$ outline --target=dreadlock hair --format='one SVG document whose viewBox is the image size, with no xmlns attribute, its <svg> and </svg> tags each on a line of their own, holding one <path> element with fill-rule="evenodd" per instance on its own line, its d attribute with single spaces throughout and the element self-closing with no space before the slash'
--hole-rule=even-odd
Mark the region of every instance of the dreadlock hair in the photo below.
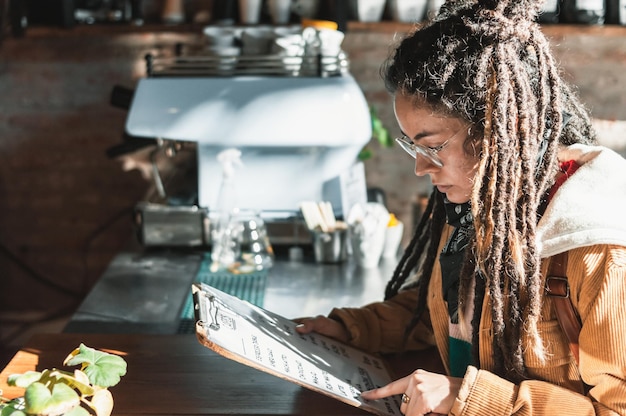
<svg viewBox="0 0 626 416">
<path fill-rule="evenodd" d="M 541 206 L 558 170 L 557 152 L 560 144 L 595 143 L 596 137 L 588 113 L 560 75 L 549 48 L 549 44 L 536 21 L 543 0 L 449 0 L 442 7 L 438 16 L 402 39 L 381 70 L 387 88 L 391 93 L 414 97 L 415 106 L 426 105 L 436 111 L 468 121 L 473 129 L 468 139 L 481 153 L 471 197 L 475 234 L 467 250 L 459 281 L 459 314 L 464 312 L 473 280 L 481 276 L 491 300 L 495 373 L 514 382 L 528 377 L 522 352 L 529 346 L 542 358 L 544 349 L 537 327 L 541 309 L 542 281 L 535 232 Z M 424 214 L 386 289 L 385 298 L 394 297 L 417 268 L 418 303 L 411 329 L 425 310 L 427 290 L 445 219 L 442 196 L 434 189 Z M 482 295 L 474 309 L 474 341 L 477 333 L 476 318 L 483 300 Z M 564 127 L 564 115 L 570 118 Z M 479 362 L 476 351 L 474 361 Z"/>
</svg>

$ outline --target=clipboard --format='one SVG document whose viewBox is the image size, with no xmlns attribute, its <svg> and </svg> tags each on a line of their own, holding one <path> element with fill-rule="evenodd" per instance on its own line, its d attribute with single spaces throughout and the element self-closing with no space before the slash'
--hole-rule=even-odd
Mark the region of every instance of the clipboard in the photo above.
<svg viewBox="0 0 626 416">
<path fill-rule="evenodd" d="M 288 319 L 242 300 L 203 283 L 193 283 L 192 290 L 196 323 L 196 336 L 202 345 L 227 358 L 331 397 L 374 414 L 385 416 L 401 416 L 399 395 L 373 401 L 364 400 L 360 396 L 360 392 L 385 385 L 394 380 L 384 360 L 378 356 L 367 353 L 328 337 L 315 333 L 303 335 L 296 332 L 296 323 Z"/>
</svg>

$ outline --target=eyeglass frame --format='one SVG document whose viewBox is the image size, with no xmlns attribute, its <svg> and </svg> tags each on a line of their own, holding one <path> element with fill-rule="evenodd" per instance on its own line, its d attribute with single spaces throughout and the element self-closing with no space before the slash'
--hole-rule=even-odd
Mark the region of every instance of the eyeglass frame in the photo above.
<svg viewBox="0 0 626 416">
<path fill-rule="evenodd" d="M 464 129 L 460 129 L 441 144 L 435 147 L 430 147 L 414 143 L 405 133 L 400 137 L 396 137 L 395 140 L 405 152 L 415 159 L 417 159 L 418 154 L 426 159 L 431 164 L 439 168 L 444 167 L 443 162 L 438 155 L 439 152 L 446 148 L 451 141 Z"/>
</svg>

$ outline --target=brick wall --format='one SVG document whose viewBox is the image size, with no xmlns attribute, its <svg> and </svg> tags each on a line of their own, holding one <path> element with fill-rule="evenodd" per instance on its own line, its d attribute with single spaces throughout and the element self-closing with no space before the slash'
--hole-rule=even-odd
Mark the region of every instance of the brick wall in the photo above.
<svg viewBox="0 0 626 416">
<path fill-rule="evenodd" d="M 132 240 L 131 209 L 150 188 L 137 172 L 123 172 L 119 165 L 105 156 L 105 150 L 121 141 L 126 112 L 108 104 L 112 86 L 118 84 L 132 88 L 143 74 L 143 55 L 157 45 L 170 46 L 191 36 L 182 32 L 154 33 L 147 31 L 126 32 L 117 28 L 101 29 L 79 28 L 72 30 L 32 30 L 22 39 L 6 38 L 0 48 L 0 282 L 0 321 L 29 313 L 44 314 L 54 310 L 74 307 L 94 283 L 112 257 Z M 558 59 L 564 64 L 568 78 L 579 85 L 581 94 L 597 118 L 626 121 L 626 29 L 580 28 L 549 30 Z M 389 98 L 379 78 L 378 68 L 388 52 L 398 27 L 391 25 L 375 26 L 362 24 L 349 31 L 343 46 L 351 57 L 352 71 L 368 99 L 393 134 L 398 134 Z M 375 156 L 365 164 L 369 185 L 383 188 L 387 194 L 389 207 L 410 227 L 415 196 L 427 188 L 428 182 L 415 178 L 411 161 L 397 149 L 380 149 L 377 143 L 371 143 Z"/>
</svg>

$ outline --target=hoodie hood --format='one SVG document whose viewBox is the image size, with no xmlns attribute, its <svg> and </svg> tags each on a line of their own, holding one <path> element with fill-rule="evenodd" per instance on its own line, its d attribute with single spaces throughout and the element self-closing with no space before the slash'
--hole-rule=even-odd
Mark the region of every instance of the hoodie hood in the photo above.
<svg viewBox="0 0 626 416">
<path fill-rule="evenodd" d="M 574 160 L 580 166 L 573 175 L 564 182 L 554 195 L 538 225 L 536 232 L 540 256 L 544 258 L 579 247 L 600 244 L 614 244 L 626 246 L 626 159 L 610 149 L 600 146 L 591 146 L 576 144 L 563 149 L 559 154 L 559 161 Z"/>
</svg>

